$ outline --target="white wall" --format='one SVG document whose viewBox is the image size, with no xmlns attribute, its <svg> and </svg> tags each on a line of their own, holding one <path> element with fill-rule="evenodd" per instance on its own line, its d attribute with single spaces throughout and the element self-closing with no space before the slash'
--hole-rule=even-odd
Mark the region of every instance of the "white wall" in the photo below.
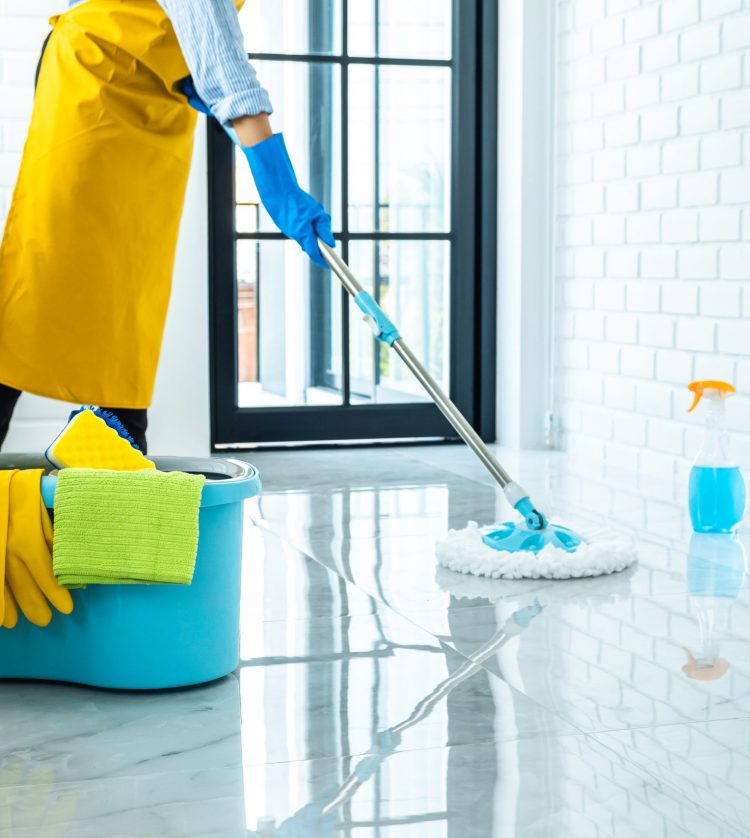
<svg viewBox="0 0 750 838">
<path fill-rule="evenodd" d="M 554 6 L 547 0 L 499 0 L 499 78 L 498 101 L 499 145 L 498 185 L 498 295 L 497 318 L 498 351 L 497 400 L 497 437 L 506 447 L 539 448 L 544 445 L 544 416 L 549 400 L 552 369 L 550 348 L 552 307 L 551 282 L 552 278 L 553 182 L 555 45 Z"/>
<path fill-rule="evenodd" d="M 735 382 L 740 393 L 729 406 L 735 451 L 744 467 L 750 468 L 750 103 L 750 0 L 558 0 L 559 33 L 557 159 L 557 289 L 555 406 L 562 421 L 564 443 L 572 452 L 666 478 L 682 473 L 699 446 L 701 417 L 686 414 L 690 396 L 684 386 L 694 378 L 720 378 Z"/>
<path fill-rule="evenodd" d="M 153 453 L 199 455 L 208 454 L 210 441 L 208 373 L 207 284 L 207 215 L 204 124 L 202 118 L 198 128 L 193 170 L 189 184 L 175 269 L 173 294 L 150 421 L 149 445 Z M 68 5 L 57 0 L 0 0 L 0 231 L 4 225 L 19 165 L 33 98 L 33 76 L 41 43 L 49 28 L 47 18 Z M 49 400 L 23 395 L 4 448 L 8 451 L 32 451 L 44 449 L 64 423 L 70 406 Z"/>
</svg>

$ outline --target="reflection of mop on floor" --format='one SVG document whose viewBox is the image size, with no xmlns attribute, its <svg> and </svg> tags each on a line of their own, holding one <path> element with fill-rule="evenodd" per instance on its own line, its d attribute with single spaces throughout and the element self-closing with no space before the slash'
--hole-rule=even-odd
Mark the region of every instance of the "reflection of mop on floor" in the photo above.
<svg viewBox="0 0 750 838">
<path fill-rule="evenodd" d="M 514 637 L 522 633 L 543 608 L 536 599 L 533 604 L 516 611 L 494 635 L 488 642 L 471 654 L 458 669 L 442 681 L 417 704 L 409 716 L 400 723 L 377 734 L 374 745 L 370 753 L 362 759 L 339 787 L 322 794 L 318 800 L 306 806 L 277 828 L 272 818 L 259 819 L 256 832 L 248 834 L 263 838 L 301 838 L 305 836 L 333 836 L 336 810 L 347 803 L 393 753 L 397 750 L 404 732 L 426 719 L 440 702 L 444 699 L 459 685 L 480 671 L 483 663 Z"/>
<path fill-rule="evenodd" d="M 588 577 L 575 586 L 560 585 L 553 581 L 545 579 L 531 580 L 509 580 L 453 572 L 439 565 L 435 573 L 435 580 L 439 588 L 450 595 L 455 600 L 485 600 L 487 604 L 493 604 L 505 598 L 512 603 L 518 599 L 520 594 L 526 599 L 533 595 L 537 596 L 545 607 L 556 604 L 573 605 L 577 607 L 615 603 L 632 595 L 631 580 L 636 570 L 635 565 L 615 575 Z"/>
<path fill-rule="evenodd" d="M 717 680 L 723 677 L 730 667 L 730 663 L 720 657 L 719 640 L 727 631 L 730 612 L 742 586 L 745 568 L 745 553 L 742 543 L 733 535 L 695 534 L 691 538 L 688 560 L 688 586 L 691 599 L 691 610 L 697 619 L 699 628 L 699 645 L 694 651 L 684 647 L 688 659 L 682 670 L 686 676 L 694 680 L 706 681 Z"/>
</svg>

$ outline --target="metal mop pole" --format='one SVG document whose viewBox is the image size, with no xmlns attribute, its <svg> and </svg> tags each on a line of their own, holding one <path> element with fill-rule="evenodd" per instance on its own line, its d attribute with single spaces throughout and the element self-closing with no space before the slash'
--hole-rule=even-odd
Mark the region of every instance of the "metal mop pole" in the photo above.
<svg viewBox="0 0 750 838">
<path fill-rule="evenodd" d="M 526 491 L 510 477 L 463 415 L 407 345 L 396 327 L 385 314 L 373 297 L 363 287 L 337 252 L 318 238 L 320 250 L 327 263 L 363 313 L 365 322 L 371 327 L 376 339 L 391 346 L 429 395 L 458 434 L 472 450 L 502 489 L 512 506 L 523 514 L 530 529 L 541 529 L 547 524 L 543 514 L 534 508 Z"/>
</svg>

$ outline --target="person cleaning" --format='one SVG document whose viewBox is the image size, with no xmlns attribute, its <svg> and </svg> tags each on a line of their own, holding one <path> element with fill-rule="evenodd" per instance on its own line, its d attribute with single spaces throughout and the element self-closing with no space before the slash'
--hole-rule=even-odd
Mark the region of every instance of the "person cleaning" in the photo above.
<svg viewBox="0 0 750 838">
<path fill-rule="evenodd" d="M 178 232 L 190 166 L 197 110 L 204 110 L 235 132 L 247 158 L 263 204 L 283 234 L 296 240 L 314 262 L 327 268 L 318 248 L 317 237 L 334 247 L 330 215 L 299 186 L 281 134 L 273 134 L 270 124 L 271 104 L 246 56 L 238 16 L 241 0 L 77 0 L 66 13 L 50 19 L 53 29 L 43 48 L 30 127 L 0 249 L 0 447 L 21 391 L 75 403 L 96 405 L 114 412 L 146 454 L 147 410 L 151 403 L 169 297 Z"/>
</svg>

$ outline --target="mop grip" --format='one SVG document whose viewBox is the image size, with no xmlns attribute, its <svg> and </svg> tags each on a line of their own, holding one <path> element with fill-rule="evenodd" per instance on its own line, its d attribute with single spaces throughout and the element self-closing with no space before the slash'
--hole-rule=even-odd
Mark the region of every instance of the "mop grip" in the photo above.
<svg viewBox="0 0 750 838">
<path fill-rule="evenodd" d="M 377 340 L 390 346 L 397 340 L 401 338 L 398 328 L 388 317 L 370 293 L 364 290 L 353 297 L 355 303 L 364 314 L 365 320 L 371 328 Z"/>
<path fill-rule="evenodd" d="M 318 237 L 317 242 L 323 257 L 364 315 L 365 320 L 372 330 L 377 340 L 392 347 L 396 341 L 403 340 L 397 327 L 388 317 L 371 294 L 364 288 L 335 250 Z"/>
</svg>

